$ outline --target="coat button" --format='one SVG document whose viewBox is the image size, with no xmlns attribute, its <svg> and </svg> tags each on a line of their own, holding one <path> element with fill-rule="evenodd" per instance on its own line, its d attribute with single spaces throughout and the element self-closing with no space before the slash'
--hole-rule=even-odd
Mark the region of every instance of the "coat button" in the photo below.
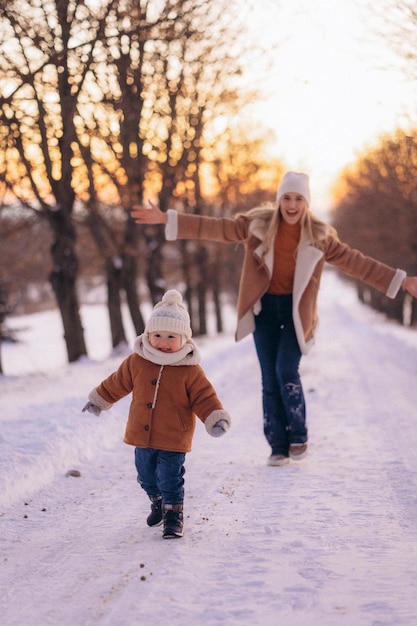
<svg viewBox="0 0 417 626">
<path fill-rule="evenodd" d="M 152 385 L 156 385 L 157 381 L 157 379 L 152 379 L 151 383 Z"/>
<path fill-rule="evenodd" d="M 149 425 L 145 425 L 144 428 L 145 431 L 149 431 Z"/>
<path fill-rule="evenodd" d="M 147 408 L 151 409 L 152 407 L 152 403 L 150 402 L 148 403 L 147 404 Z"/>
</svg>

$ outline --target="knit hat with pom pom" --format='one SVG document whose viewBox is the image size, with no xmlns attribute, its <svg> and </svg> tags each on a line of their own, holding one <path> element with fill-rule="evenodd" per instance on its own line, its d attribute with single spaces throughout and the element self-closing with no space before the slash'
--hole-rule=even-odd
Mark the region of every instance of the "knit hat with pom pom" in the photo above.
<svg viewBox="0 0 417 626">
<path fill-rule="evenodd" d="M 164 295 L 161 301 L 156 304 L 148 321 L 145 328 L 145 333 L 160 331 L 171 331 L 185 336 L 187 340 L 191 338 L 192 334 L 190 323 L 190 317 L 183 304 L 183 299 L 180 293 L 176 290 L 168 290 Z"/>
</svg>

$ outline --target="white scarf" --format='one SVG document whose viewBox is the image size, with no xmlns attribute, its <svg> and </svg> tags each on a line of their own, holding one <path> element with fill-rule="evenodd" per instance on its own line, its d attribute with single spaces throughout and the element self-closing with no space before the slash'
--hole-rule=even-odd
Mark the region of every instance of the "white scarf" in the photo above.
<svg viewBox="0 0 417 626">
<path fill-rule="evenodd" d="M 188 340 L 180 350 L 173 353 L 165 353 L 152 347 L 146 334 L 144 333 L 136 338 L 134 346 L 135 351 L 144 358 L 158 365 L 169 365 L 173 366 L 178 365 L 183 365 L 194 364 L 200 360 L 200 355 L 195 344 L 192 340 Z M 185 358 L 192 353 L 194 353 L 193 363 L 190 363 L 190 360 Z"/>
</svg>

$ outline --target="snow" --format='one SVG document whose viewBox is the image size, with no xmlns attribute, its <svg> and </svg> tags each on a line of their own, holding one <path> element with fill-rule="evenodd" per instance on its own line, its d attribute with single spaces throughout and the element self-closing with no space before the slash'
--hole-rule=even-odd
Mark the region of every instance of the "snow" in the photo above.
<svg viewBox="0 0 417 626">
<path fill-rule="evenodd" d="M 302 360 L 301 370 L 308 410 L 309 456 L 285 467 L 267 467 L 268 448 L 262 433 L 261 400 L 259 369 L 251 336 L 236 345 L 232 337 L 233 319 L 228 320 L 227 333 L 197 339 L 203 355 L 203 366 L 233 419 L 232 429 L 221 439 L 210 438 L 199 422 L 193 448 L 186 461 L 185 535 L 182 539 L 163 541 L 160 528 L 147 528 L 148 500 L 136 482 L 133 449 L 122 442 L 128 397 L 99 418 L 80 412 L 89 391 L 120 364 L 123 354 L 110 354 L 107 316 L 103 306 L 85 306 L 82 313 L 90 359 L 67 365 L 59 314 L 55 311 L 12 319 L 13 328 L 21 328 L 22 344 L 4 344 L 2 355 L 6 375 L 0 378 L 1 409 L 0 454 L 0 616 L 4 626 L 88 626 L 158 626 L 166 622 L 178 626 L 262 626 L 319 624 L 323 626 L 409 626 L 417 620 L 417 446 L 416 409 L 417 335 L 358 303 L 354 289 L 329 271 L 325 275 L 320 297 L 320 326 L 314 351 Z M 70 470 L 81 472 L 79 477 L 67 475 Z"/>
</svg>

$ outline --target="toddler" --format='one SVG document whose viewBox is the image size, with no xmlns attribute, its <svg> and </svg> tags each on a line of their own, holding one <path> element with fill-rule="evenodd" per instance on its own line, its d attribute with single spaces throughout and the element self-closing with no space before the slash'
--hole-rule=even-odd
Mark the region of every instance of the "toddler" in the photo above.
<svg viewBox="0 0 417 626">
<path fill-rule="evenodd" d="M 123 361 L 118 369 L 89 393 L 87 405 L 82 409 L 98 416 L 102 410 L 110 409 L 115 402 L 132 392 L 132 398 L 124 438 L 125 443 L 135 446 L 135 462 L 138 481 L 151 500 L 151 511 L 147 518 L 148 526 L 157 526 L 163 523 L 163 538 L 174 538 L 183 536 L 184 467 L 185 455 L 190 451 L 197 415 L 211 436 L 218 437 L 226 433 L 232 423 L 229 414 L 224 410 L 215 390 L 199 364 L 201 357 L 198 349 L 191 337 L 190 317 L 183 304 L 181 293 L 175 290 L 169 290 L 154 308 L 142 335 L 136 338 L 133 353 Z"/>
</svg>

